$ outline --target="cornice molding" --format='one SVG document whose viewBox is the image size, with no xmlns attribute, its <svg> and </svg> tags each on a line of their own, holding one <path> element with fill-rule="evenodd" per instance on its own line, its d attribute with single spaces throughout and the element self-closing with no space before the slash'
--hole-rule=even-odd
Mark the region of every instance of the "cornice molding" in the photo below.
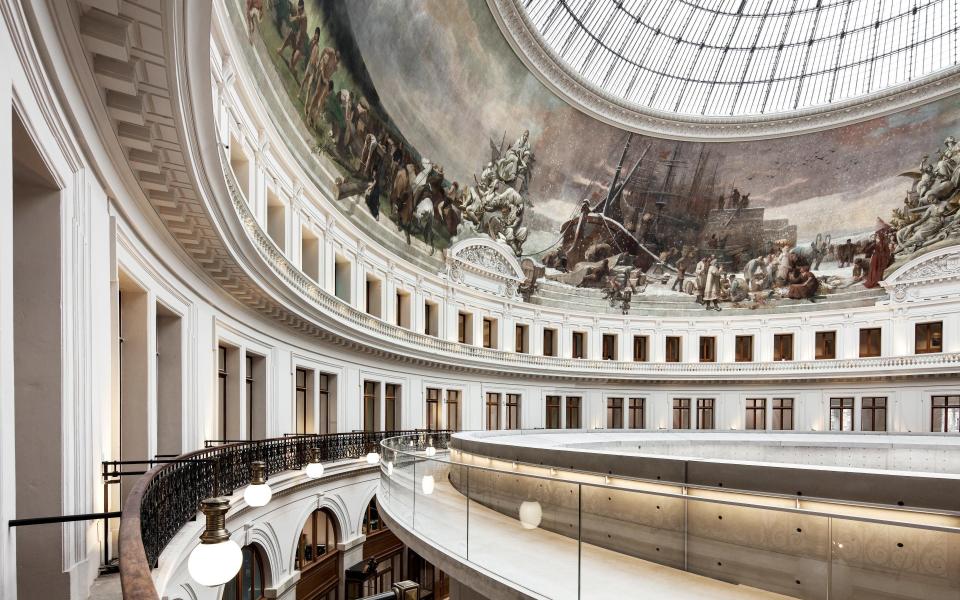
<svg viewBox="0 0 960 600">
<path fill-rule="evenodd" d="M 552 51 L 518 4 L 519 0 L 486 0 L 490 10 L 502 33 L 519 58 L 542 83 L 569 104 L 586 114 L 613 126 L 653 136 L 681 140 L 716 142 L 776 138 L 834 128 L 903 110 L 960 92 L 960 66 L 955 66 L 933 75 L 886 90 L 846 101 L 799 111 L 758 116 L 720 117 L 700 117 L 656 110 L 623 100 L 601 90 L 580 76 Z"/>
</svg>

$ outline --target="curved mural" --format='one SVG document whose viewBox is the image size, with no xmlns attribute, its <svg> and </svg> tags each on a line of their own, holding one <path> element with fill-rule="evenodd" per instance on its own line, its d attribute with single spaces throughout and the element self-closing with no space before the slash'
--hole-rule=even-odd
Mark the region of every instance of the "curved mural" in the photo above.
<svg viewBox="0 0 960 600">
<path fill-rule="evenodd" d="M 638 296 L 700 303 L 705 309 L 773 307 L 817 302 L 836 294 L 877 287 L 885 273 L 920 253 L 957 242 L 960 231 L 960 147 L 950 134 L 960 115 L 960 103 L 955 96 L 895 114 L 831 130 L 797 136 L 749 142 L 707 143 L 665 140 L 626 132 L 595 120 L 561 101 L 530 73 L 503 38 L 484 0 L 400 0 L 388 2 L 234 0 L 235 21 L 263 65 L 273 69 L 291 109 L 299 113 L 303 132 L 340 169 L 339 197 L 360 197 L 380 227 L 393 227 L 427 242 L 432 253 L 462 239 L 487 235 L 524 261 L 528 276 L 523 297 L 536 300 L 538 281 L 583 288 L 601 288 L 610 306 L 629 312 Z"/>
</svg>

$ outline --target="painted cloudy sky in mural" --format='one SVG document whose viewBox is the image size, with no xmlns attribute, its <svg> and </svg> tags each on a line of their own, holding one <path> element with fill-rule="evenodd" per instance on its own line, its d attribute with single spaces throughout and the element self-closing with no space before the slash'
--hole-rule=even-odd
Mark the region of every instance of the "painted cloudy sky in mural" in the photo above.
<svg viewBox="0 0 960 600">
<path fill-rule="evenodd" d="M 582 114 L 557 98 L 528 71 L 503 38 L 484 1 L 414 0 L 399 2 L 346 2 L 356 39 L 384 107 L 410 142 L 424 155 L 444 165 L 448 180 L 470 181 L 488 159 L 488 138 L 513 140 L 522 129 L 529 129 L 536 161 L 530 187 L 532 233 L 529 250 L 548 244 L 560 224 L 575 211 L 579 199 L 590 194 L 589 185 L 608 181 L 623 145 L 625 133 Z M 847 235 L 871 230 L 877 216 L 887 219 L 892 209 L 901 205 L 911 180 L 896 176 L 905 170 L 916 169 L 923 154 L 933 155 L 960 116 L 957 98 L 950 98 L 876 120 L 813 134 L 764 141 L 706 144 L 717 163 L 716 176 L 728 191 L 734 186 L 751 195 L 751 206 L 767 206 L 766 218 L 786 218 L 798 226 L 800 240 L 811 239 L 819 232 Z M 653 141 L 650 157 L 667 158 L 675 142 L 634 139 L 635 148 Z M 694 162 L 704 144 L 682 143 L 681 156 Z"/>
</svg>

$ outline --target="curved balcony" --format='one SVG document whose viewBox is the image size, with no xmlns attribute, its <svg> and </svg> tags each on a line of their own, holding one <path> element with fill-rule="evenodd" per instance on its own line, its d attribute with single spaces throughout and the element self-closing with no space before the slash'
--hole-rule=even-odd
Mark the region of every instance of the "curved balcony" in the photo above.
<svg viewBox="0 0 960 600">
<path fill-rule="evenodd" d="M 466 455 L 455 449 L 429 455 L 400 438 L 384 440 L 378 501 L 392 528 L 406 543 L 458 579 L 491 596 L 526 598 L 612 598 L 629 589 L 643 589 L 647 598 L 764 598 L 846 599 L 887 597 L 954 600 L 960 592 L 960 513 L 928 509 L 909 510 L 893 506 L 667 482 Z"/>
<path fill-rule="evenodd" d="M 541 356 L 480 347 L 442 339 L 413 331 L 365 313 L 327 291 L 307 276 L 281 251 L 256 219 L 236 183 L 235 177 L 221 152 L 221 169 L 230 192 L 230 200 L 243 229 L 259 256 L 269 267 L 273 274 L 309 303 L 311 307 L 337 322 L 345 324 L 407 356 L 411 355 L 446 364 L 453 358 L 459 363 L 478 368 L 497 369 L 508 373 L 566 375 L 575 372 L 585 377 L 607 377 L 656 380 L 715 379 L 751 378 L 764 379 L 836 377 L 876 377 L 898 373 L 927 374 L 960 367 L 960 353 L 949 353 L 890 357 L 768 362 L 698 363 L 662 363 L 575 359 Z"/>
<path fill-rule="evenodd" d="M 127 600 L 159 600 L 159 595 L 151 573 L 161 554 L 182 528 L 197 516 L 201 501 L 206 498 L 227 496 L 250 482 L 250 462 L 263 461 L 266 465 L 266 474 L 271 475 L 303 469 L 312 450 L 318 449 L 323 463 L 358 459 L 375 450 L 383 439 L 404 435 L 411 439 L 427 439 L 425 432 L 406 431 L 402 432 L 367 432 L 318 435 L 292 435 L 281 438 L 227 443 L 184 454 L 149 471 L 139 479 L 131 491 L 123 507 L 120 528 L 120 572 L 123 596 Z M 446 432 L 429 432 L 430 439 L 446 440 Z M 306 485 L 320 484 L 339 476 L 333 473 Z M 364 463 L 362 468 L 373 468 Z"/>
</svg>

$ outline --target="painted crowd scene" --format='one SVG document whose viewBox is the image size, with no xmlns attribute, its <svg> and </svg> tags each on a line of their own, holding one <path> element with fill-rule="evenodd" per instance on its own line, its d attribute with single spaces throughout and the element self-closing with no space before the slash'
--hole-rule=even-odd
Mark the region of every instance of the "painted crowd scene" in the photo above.
<svg viewBox="0 0 960 600">
<path fill-rule="evenodd" d="M 237 19 L 262 65 L 269 65 L 284 88 L 280 96 L 298 114 L 303 133 L 338 170 L 338 203 L 359 202 L 378 225 L 401 231 L 408 243 L 420 239 L 432 255 L 458 241 L 482 235 L 498 241 L 528 267 L 529 279 L 520 290 L 532 301 L 541 285 L 592 288 L 615 309 L 628 314 L 639 300 L 683 299 L 707 311 L 822 303 L 840 295 L 867 294 L 898 266 L 925 252 L 956 243 L 960 235 L 960 146 L 951 134 L 960 116 L 960 100 L 950 97 L 872 120 L 799 136 L 756 141 L 704 143 L 668 140 L 627 132 L 593 119 L 560 100 L 527 70 L 503 37 L 484 0 L 398 0 L 390 2 L 355 2 L 348 0 L 237 0 Z"/>
</svg>

